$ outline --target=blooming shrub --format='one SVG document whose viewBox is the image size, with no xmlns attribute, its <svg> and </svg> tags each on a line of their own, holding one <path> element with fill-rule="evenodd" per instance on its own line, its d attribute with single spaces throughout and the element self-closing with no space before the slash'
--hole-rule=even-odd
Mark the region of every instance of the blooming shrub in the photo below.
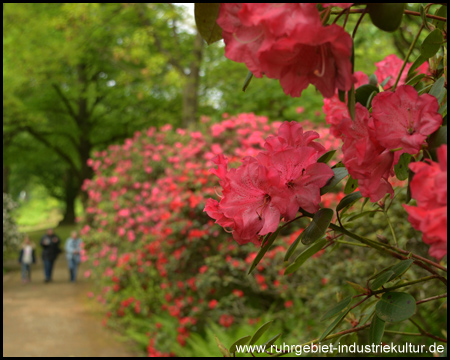
<svg viewBox="0 0 450 360">
<path fill-rule="evenodd" d="M 229 274 L 244 272 L 257 254 L 253 247 L 238 247 L 231 235 L 224 232 L 203 211 L 206 197 L 216 196 L 218 190 L 212 169 L 219 154 L 226 153 L 230 164 L 235 166 L 242 157 L 260 155 L 266 137 L 277 132 L 281 122 L 269 123 L 267 118 L 248 114 L 241 114 L 213 124 L 205 117 L 196 131 L 180 129 L 173 131 L 168 125 L 159 130 L 151 128 L 144 132 L 138 132 L 123 144 L 110 146 L 108 150 L 96 154 L 89 162 L 97 175 L 84 183 L 84 190 L 89 194 L 89 205 L 82 233 L 87 242 L 82 259 L 92 265 L 85 275 L 95 277 L 102 287 L 96 298 L 108 309 L 105 324 L 130 318 L 151 318 L 152 314 L 165 312 L 178 322 L 178 343 L 183 345 L 192 330 L 201 331 L 207 318 L 227 328 L 240 319 L 244 307 L 246 314 L 256 316 L 270 307 L 284 308 L 288 281 L 300 281 L 300 279 L 278 279 L 278 270 L 274 263 L 282 263 L 285 251 L 302 231 L 298 226 L 287 229 L 281 242 L 267 254 L 267 260 L 259 265 L 257 275 L 239 281 Z M 311 141 L 321 134 L 322 145 L 313 145 L 322 153 L 336 144 L 336 140 L 329 136 L 328 130 L 304 120 L 304 125 L 317 132 L 305 132 L 302 136 L 309 136 Z M 343 193 L 330 193 L 321 200 L 327 205 L 335 204 L 343 197 Z M 273 136 L 269 141 L 274 146 L 284 146 L 286 151 L 295 144 L 288 142 L 283 145 Z M 300 131 L 298 123 L 286 123 L 280 129 L 280 134 L 287 127 Z M 160 329 L 149 338 L 164 339 L 164 329 Z M 150 340 L 148 353 L 160 353 L 161 346 L 157 349 Z M 237 301 L 242 308 L 234 308 L 230 306 Z"/>
</svg>

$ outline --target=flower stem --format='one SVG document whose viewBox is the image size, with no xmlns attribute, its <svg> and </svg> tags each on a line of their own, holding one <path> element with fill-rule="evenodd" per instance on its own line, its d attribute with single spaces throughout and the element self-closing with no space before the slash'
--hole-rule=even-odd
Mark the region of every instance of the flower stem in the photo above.
<svg viewBox="0 0 450 360">
<path fill-rule="evenodd" d="M 403 287 L 427 281 L 438 277 L 436 275 L 432 275 L 426 277 L 411 281 L 407 282 L 394 286 L 371 292 L 373 295 L 387 292 Z"/>
<path fill-rule="evenodd" d="M 416 36 L 411 44 L 411 45 L 405 58 L 398 76 L 392 88 L 392 91 L 394 91 L 398 84 L 402 74 L 405 68 L 411 54 L 423 29 L 424 28 L 424 24 L 422 23 Z"/>
<path fill-rule="evenodd" d="M 389 218 L 389 217 L 385 211 L 383 211 L 383 215 L 384 214 L 386 218 L 390 229 L 392 234 L 395 245 L 396 246 L 398 246 L 397 238 L 391 222 Z"/>
</svg>

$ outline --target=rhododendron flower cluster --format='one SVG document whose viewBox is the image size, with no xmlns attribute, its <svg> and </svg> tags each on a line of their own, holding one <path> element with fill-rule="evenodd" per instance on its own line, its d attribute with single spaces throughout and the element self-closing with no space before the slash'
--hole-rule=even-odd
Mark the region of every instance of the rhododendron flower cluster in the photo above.
<svg viewBox="0 0 450 360">
<path fill-rule="evenodd" d="M 351 58 L 352 40 L 349 34 L 341 27 L 335 24 L 323 27 L 320 14 L 316 3 L 288 3 L 284 4 L 274 3 L 221 3 L 217 22 L 223 30 L 222 34 L 225 44 L 225 55 L 233 61 L 245 63 L 249 70 L 257 77 L 265 75 L 270 78 L 278 79 L 285 93 L 294 97 L 300 97 L 302 92 L 311 83 L 327 98 L 332 97 L 337 89 L 349 91 L 355 80 L 352 74 Z M 342 4 L 345 8 L 349 4 Z"/>
<path fill-rule="evenodd" d="M 436 98 L 428 94 L 419 95 L 413 87 L 408 85 L 404 85 L 397 88 L 396 92 L 386 91 L 375 96 L 372 103 L 372 117 L 366 108 L 360 104 L 356 104 L 354 122 L 349 118 L 343 118 L 337 128 L 341 135 L 343 142 L 342 150 L 344 155 L 343 163 L 353 178 L 358 180 L 359 187 L 362 195 L 375 202 L 384 197 L 387 192 L 393 195 L 393 190 L 388 178 L 393 175 L 393 166 L 397 164 L 402 153 L 418 154 L 422 148 L 426 146 L 426 138 L 442 125 L 442 117 L 438 112 L 439 106 Z"/>
<path fill-rule="evenodd" d="M 264 145 L 266 151 L 262 151 L 255 157 L 245 157 L 242 161 L 242 165 L 236 169 L 227 170 L 227 159 L 219 154 L 215 161 L 218 166 L 217 170 L 212 171 L 220 178 L 220 183 L 223 188 L 220 202 L 209 198 L 205 210 L 221 226 L 231 229 L 234 238 L 240 245 L 250 242 L 260 246 L 262 236 L 275 231 L 278 227 L 281 218 L 287 221 L 294 219 L 300 207 L 309 212 L 315 212 L 319 209 L 320 195 L 320 190 L 334 174 L 330 167 L 322 163 L 317 163 L 318 158 L 326 151 L 322 145 L 314 141 L 320 135 L 313 131 L 304 132 L 302 127 L 299 123 L 286 121 L 279 127 L 278 136 L 269 136 Z"/>
<path fill-rule="evenodd" d="M 429 254 L 440 260 L 447 254 L 447 145 L 443 145 L 437 150 L 438 162 L 431 161 L 425 162 L 415 162 L 410 164 L 409 168 L 415 173 L 410 185 L 412 198 L 417 200 L 417 206 L 403 205 L 409 215 L 409 220 L 412 226 L 423 233 L 423 241 L 430 246 Z"/>
</svg>

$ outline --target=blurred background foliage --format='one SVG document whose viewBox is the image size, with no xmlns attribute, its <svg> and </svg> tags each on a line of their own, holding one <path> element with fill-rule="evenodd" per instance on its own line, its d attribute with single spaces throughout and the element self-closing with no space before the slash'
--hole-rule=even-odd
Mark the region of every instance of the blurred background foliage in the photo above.
<svg viewBox="0 0 450 360">
<path fill-rule="evenodd" d="M 247 72 L 245 65 L 226 60 L 222 41 L 206 47 L 198 36 L 193 21 L 192 8 L 171 4 L 48 4 L 3 4 L 3 191 L 17 199 L 19 193 L 25 190 L 29 196 L 38 183 L 58 204 L 62 215 L 56 222 L 73 224 L 76 214 L 75 209 L 82 211 L 85 198 L 80 191 L 82 180 L 92 178 L 92 172 L 86 163 L 93 151 L 105 149 L 108 145 L 121 142 L 137 130 L 169 123 L 177 127 L 198 121 L 200 115 L 207 115 L 219 121 L 222 113 L 234 114 L 248 112 L 269 116 L 272 121 L 295 119 L 297 107 L 303 107 L 305 117 L 317 122 L 323 120 L 321 96 L 310 86 L 301 98 L 286 97 L 277 81 L 265 78 L 253 79 L 246 92 L 241 91 Z M 406 16 L 403 26 L 392 35 L 378 31 L 365 18 L 355 40 L 356 56 L 356 70 L 372 74 L 375 68 L 373 64 L 393 52 L 401 57 L 405 54 L 418 27 L 419 19 Z M 358 16 L 349 16 L 346 27 L 352 29 Z M 343 24 L 343 16 L 338 23 Z"/>
</svg>

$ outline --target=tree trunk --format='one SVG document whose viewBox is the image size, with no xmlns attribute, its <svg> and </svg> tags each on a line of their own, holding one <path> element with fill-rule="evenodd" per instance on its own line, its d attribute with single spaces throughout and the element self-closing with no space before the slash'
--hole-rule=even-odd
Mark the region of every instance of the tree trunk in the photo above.
<svg viewBox="0 0 450 360">
<path fill-rule="evenodd" d="M 198 96 L 200 77 L 200 68 L 202 60 L 204 40 L 198 32 L 194 40 L 194 45 L 193 52 L 194 58 L 190 65 L 189 73 L 186 77 L 183 92 L 182 124 L 183 127 L 187 127 L 188 125 L 197 121 L 198 100 Z"/>
<path fill-rule="evenodd" d="M 66 207 L 64 213 L 63 219 L 60 221 L 59 225 L 64 224 L 75 224 L 75 201 L 77 197 L 80 186 L 78 178 L 74 175 L 72 171 L 66 171 L 65 182 L 65 201 Z"/>
</svg>

